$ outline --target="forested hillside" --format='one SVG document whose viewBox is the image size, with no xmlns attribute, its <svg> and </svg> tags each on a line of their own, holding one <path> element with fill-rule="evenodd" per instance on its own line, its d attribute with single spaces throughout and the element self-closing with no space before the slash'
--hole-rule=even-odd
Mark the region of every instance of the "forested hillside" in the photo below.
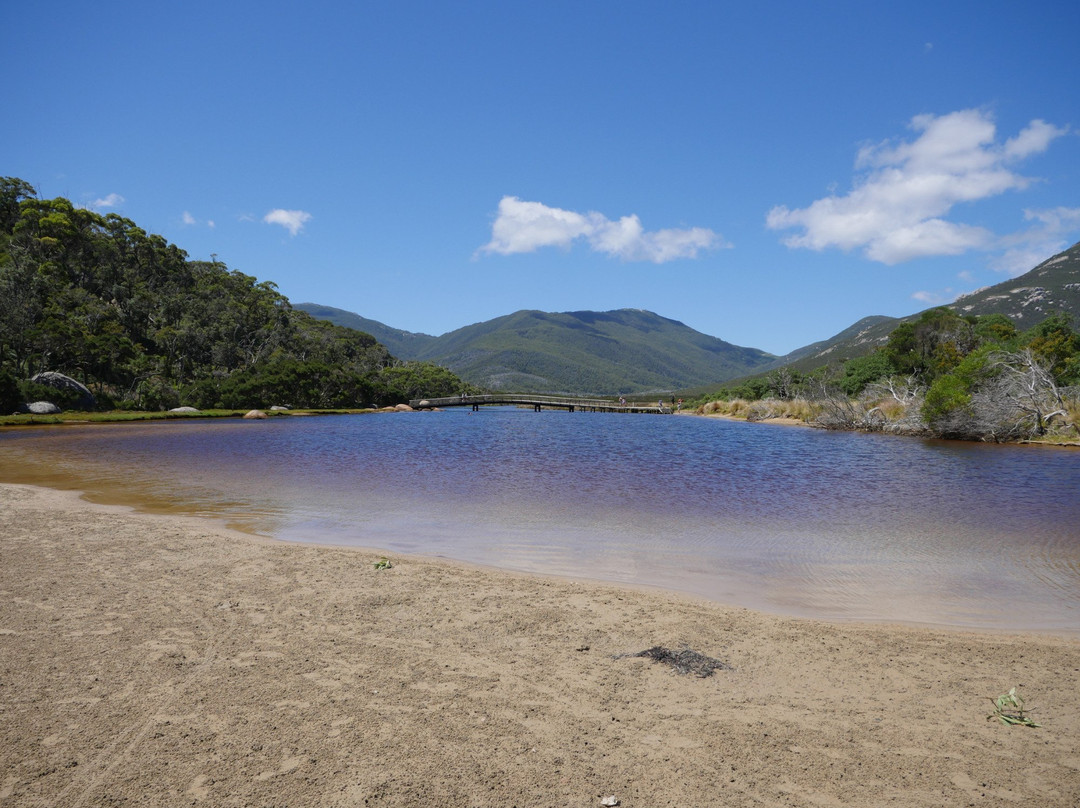
<svg viewBox="0 0 1080 808">
<path fill-rule="evenodd" d="M 41 398 L 56 399 L 57 391 L 41 389 L 28 380 L 42 371 L 57 371 L 84 383 L 95 395 L 98 409 L 166 409 L 182 405 L 231 408 L 282 405 L 297 407 L 358 407 L 401 402 L 420 395 L 448 395 L 462 390 L 462 383 L 449 371 L 429 363 L 398 361 L 370 335 L 334 325 L 293 309 L 274 284 L 227 268 L 222 262 L 190 261 L 183 250 L 116 214 L 101 215 L 62 199 L 39 199 L 30 184 L 15 178 L 0 178 L 0 412 L 10 412 L 19 402 Z"/>
<path fill-rule="evenodd" d="M 694 330 L 678 321 L 639 309 L 553 313 L 525 310 L 464 327 L 437 337 L 397 330 L 349 312 L 315 304 L 297 304 L 309 313 L 342 325 L 370 328 L 380 339 L 402 351 L 403 356 L 430 361 L 449 368 L 464 379 L 481 387 L 495 390 L 602 395 L 627 394 L 675 390 L 737 377 L 772 365 L 776 357 L 761 350 L 735 345 Z"/>
<path fill-rule="evenodd" d="M 306 312 L 317 319 L 331 322 L 338 325 L 371 334 L 395 356 L 404 359 L 420 359 L 431 343 L 439 338 L 425 334 L 410 332 L 395 328 L 346 310 L 318 304 L 301 302 L 292 304 L 295 309 Z"/>
<path fill-rule="evenodd" d="M 1080 315 L 1080 244 L 1075 244 L 1068 249 L 1051 257 L 1023 275 L 961 296 L 949 307 L 963 315 L 981 316 L 991 314 L 1004 314 L 1020 328 L 1030 329 L 1054 314 Z M 915 322 L 925 311 L 899 318 L 879 316 L 866 317 L 831 338 L 796 350 L 780 358 L 774 363 L 775 367 L 786 366 L 796 371 L 807 372 L 829 362 L 841 362 L 871 353 L 885 344 L 893 330 L 903 323 Z"/>
<path fill-rule="evenodd" d="M 806 374 L 788 365 L 706 397 L 702 412 L 731 411 L 731 401 L 753 418 L 790 414 L 829 428 L 935 435 L 940 437 L 997 441 L 1023 439 L 1054 433 L 1072 439 L 1080 436 L 1080 337 L 1072 314 L 1055 312 L 1023 332 L 1005 314 L 963 315 L 943 306 L 897 325 L 880 347 L 870 353 L 839 363 L 825 364 Z"/>
</svg>

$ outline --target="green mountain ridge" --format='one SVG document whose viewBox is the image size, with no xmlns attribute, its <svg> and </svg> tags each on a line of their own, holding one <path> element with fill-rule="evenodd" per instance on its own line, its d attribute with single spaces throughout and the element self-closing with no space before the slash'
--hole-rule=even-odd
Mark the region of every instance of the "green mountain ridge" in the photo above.
<svg viewBox="0 0 1080 808">
<path fill-rule="evenodd" d="M 489 389 L 591 395 L 605 395 L 670 391 L 753 373 L 771 364 L 777 357 L 758 349 L 741 347 L 701 333 L 680 322 L 644 310 L 626 309 L 604 312 L 585 311 L 554 313 L 524 310 L 452 331 L 439 337 L 400 331 L 351 313 L 316 304 L 300 303 L 294 307 L 341 325 L 365 329 L 397 356 L 437 363 L 448 368 L 464 380 Z"/>
<path fill-rule="evenodd" d="M 398 357 L 430 361 L 447 367 L 469 383 L 496 390 L 598 394 L 641 393 L 702 388 L 753 376 L 784 366 L 804 372 L 868 354 L 887 342 L 889 334 L 901 323 L 918 319 L 925 309 L 904 317 L 866 316 L 836 334 L 778 357 L 757 349 L 741 347 L 690 329 L 680 322 L 647 311 L 632 309 L 554 313 L 526 310 L 464 327 L 438 337 L 396 329 L 344 310 L 307 302 L 293 306 L 315 317 L 369 333 Z M 1006 314 L 1021 328 L 1031 328 L 1056 311 L 1080 315 L 1080 243 L 1046 260 L 1025 274 L 962 296 L 949 306 L 964 315 Z"/>
<path fill-rule="evenodd" d="M 293 303 L 292 308 L 306 312 L 318 319 L 370 334 L 394 356 L 403 359 L 413 359 L 423 352 L 429 343 L 437 338 L 428 334 L 415 333 L 393 328 L 380 322 L 363 317 L 356 313 L 334 307 L 311 303 Z"/>
<path fill-rule="evenodd" d="M 1009 317 L 1019 329 L 1027 329 L 1037 325 L 1055 312 L 1063 312 L 1075 316 L 1080 315 L 1080 241 L 1066 250 L 1051 257 L 1023 275 L 963 295 L 947 306 L 962 315 L 984 315 L 998 313 Z M 868 354 L 887 342 L 889 335 L 900 323 L 917 320 L 928 308 L 903 317 L 872 316 L 864 318 L 830 338 L 796 350 L 780 358 L 772 368 L 787 366 L 806 373 L 829 362 L 840 362 Z"/>
</svg>

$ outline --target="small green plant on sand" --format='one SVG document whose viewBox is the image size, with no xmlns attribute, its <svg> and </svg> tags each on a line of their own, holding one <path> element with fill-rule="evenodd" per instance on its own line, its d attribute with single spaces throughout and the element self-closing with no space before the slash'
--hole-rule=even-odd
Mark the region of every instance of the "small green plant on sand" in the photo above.
<svg viewBox="0 0 1080 808">
<path fill-rule="evenodd" d="M 1014 687 L 1006 693 L 1000 695 L 995 699 L 991 699 L 995 706 L 994 712 L 987 716 L 987 721 L 997 717 L 1003 724 L 1012 725 L 1020 725 L 1032 727 L 1041 726 L 1025 714 L 1023 700 Z"/>
<path fill-rule="evenodd" d="M 375 570 L 383 570 L 392 568 L 392 564 L 388 558 L 382 557 L 379 561 L 374 564 Z"/>
</svg>

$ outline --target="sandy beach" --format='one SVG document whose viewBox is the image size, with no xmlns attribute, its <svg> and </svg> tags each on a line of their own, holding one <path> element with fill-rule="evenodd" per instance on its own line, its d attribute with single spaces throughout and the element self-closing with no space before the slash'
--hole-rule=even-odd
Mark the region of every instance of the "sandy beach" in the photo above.
<svg viewBox="0 0 1080 808">
<path fill-rule="evenodd" d="M 376 569 L 379 552 L 283 544 L 226 531 L 214 522 L 148 515 L 88 504 L 71 493 L 3 484 L 0 494 L 0 806 L 598 806 L 612 796 L 623 806 L 1070 806 L 1080 803 L 1080 640 L 824 622 L 771 616 L 665 593 L 509 573 L 399 555 L 390 569 Z M 1041 729 L 987 721 L 993 697 L 1017 686 Z M 637 653 L 657 647 L 700 654 L 724 665 L 705 678 Z"/>
</svg>

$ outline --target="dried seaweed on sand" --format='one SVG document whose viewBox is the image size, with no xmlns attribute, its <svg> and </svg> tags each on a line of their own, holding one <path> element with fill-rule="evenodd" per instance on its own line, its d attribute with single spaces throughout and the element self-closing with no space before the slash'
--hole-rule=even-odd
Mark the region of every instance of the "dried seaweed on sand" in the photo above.
<svg viewBox="0 0 1080 808">
<path fill-rule="evenodd" d="M 716 670 L 731 670 L 730 666 L 716 659 L 709 657 L 687 648 L 679 651 L 673 651 L 662 646 L 654 646 L 641 652 L 620 655 L 615 658 L 638 657 L 646 657 L 658 662 L 668 665 L 681 674 L 687 674 L 692 673 L 703 678 L 711 676 Z"/>
</svg>

